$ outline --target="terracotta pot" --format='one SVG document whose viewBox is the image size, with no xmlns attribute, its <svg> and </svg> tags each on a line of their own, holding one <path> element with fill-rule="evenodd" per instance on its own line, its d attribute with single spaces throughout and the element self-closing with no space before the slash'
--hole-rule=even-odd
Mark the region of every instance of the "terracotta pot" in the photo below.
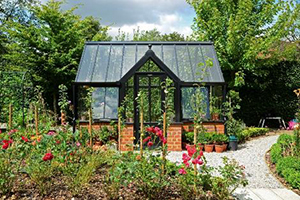
<svg viewBox="0 0 300 200">
<path fill-rule="evenodd" d="M 198 144 L 200 151 L 203 151 L 204 147 L 204 145 L 200 143 Z"/>
<path fill-rule="evenodd" d="M 129 123 L 133 123 L 133 118 L 127 118 L 127 122 Z"/>
<path fill-rule="evenodd" d="M 221 118 L 219 118 L 219 114 L 217 113 L 212 113 L 212 117 L 211 117 L 213 121 L 217 121 Z"/>
<path fill-rule="evenodd" d="M 216 146 L 215 144 L 215 150 L 217 153 L 221 153 L 225 150 L 224 149 L 223 145 L 221 145 L 217 144 Z"/>
<path fill-rule="evenodd" d="M 226 143 L 222 145 L 223 147 L 223 151 L 227 151 L 227 148 L 228 144 Z"/>
<path fill-rule="evenodd" d="M 214 144 L 205 144 L 204 146 L 205 152 L 212 152 L 214 147 Z"/>
</svg>

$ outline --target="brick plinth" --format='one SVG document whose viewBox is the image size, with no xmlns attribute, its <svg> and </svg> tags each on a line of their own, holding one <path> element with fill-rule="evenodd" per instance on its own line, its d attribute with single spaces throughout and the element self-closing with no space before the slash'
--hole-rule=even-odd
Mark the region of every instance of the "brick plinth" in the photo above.
<svg viewBox="0 0 300 200">
<path fill-rule="evenodd" d="M 204 128 L 208 131 L 206 132 L 216 132 L 222 134 L 226 133 L 225 132 L 225 127 L 223 122 L 204 122 L 203 124 Z M 188 132 L 193 131 L 193 123 L 191 122 L 187 122 L 189 123 L 184 123 L 183 128 L 184 131 Z"/>
<path fill-rule="evenodd" d="M 171 151 L 182 151 L 182 124 L 171 124 L 168 129 L 167 134 L 167 140 L 168 150 Z"/>
<path fill-rule="evenodd" d="M 123 151 L 133 151 L 133 147 L 134 135 L 133 125 L 126 125 L 125 129 L 124 127 L 121 133 L 121 141 L 120 150 Z"/>
</svg>

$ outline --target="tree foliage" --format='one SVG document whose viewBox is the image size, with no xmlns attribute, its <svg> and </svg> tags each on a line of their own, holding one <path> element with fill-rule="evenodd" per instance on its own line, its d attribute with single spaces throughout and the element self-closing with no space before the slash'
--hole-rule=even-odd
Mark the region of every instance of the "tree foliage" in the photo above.
<svg viewBox="0 0 300 200">
<path fill-rule="evenodd" d="M 27 24 L 21 24 L 14 20 L 7 21 L 1 30 L 6 33 L 10 41 L 7 45 L 8 53 L 4 55 L 7 63 L 6 69 L 18 68 L 22 70 L 26 70 L 30 72 L 36 84 L 41 85 L 48 94 L 57 96 L 58 86 L 63 83 L 70 88 L 71 82 L 75 77 L 77 69 L 83 48 L 84 42 L 88 40 L 109 40 L 110 38 L 107 33 L 108 27 L 101 26 L 100 22 L 96 19 L 92 17 L 87 17 L 81 20 L 81 16 L 73 14 L 77 7 L 63 11 L 61 10 L 62 2 L 52 0 L 43 5 L 31 7 L 29 11 L 33 17 Z"/>
<path fill-rule="evenodd" d="M 295 33 L 295 23 L 299 20 L 300 6 L 295 1 L 259 0 L 228 0 L 214 1 L 206 0 L 200 1 L 196 0 L 188 1 L 194 8 L 196 13 L 193 26 L 193 36 L 200 41 L 213 41 L 216 48 L 219 60 L 224 72 L 229 73 L 229 79 L 230 83 L 234 83 L 234 73 L 240 70 L 245 70 L 253 73 L 257 73 L 257 57 L 259 54 L 266 55 L 272 50 L 272 47 L 283 39 L 288 37 L 291 33 Z"/>
</svg>

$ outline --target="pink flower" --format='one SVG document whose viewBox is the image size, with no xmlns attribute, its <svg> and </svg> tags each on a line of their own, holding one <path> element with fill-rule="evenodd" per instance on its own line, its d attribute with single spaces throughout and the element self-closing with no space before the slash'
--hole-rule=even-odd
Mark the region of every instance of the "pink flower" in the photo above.
<svg viewBox="0 0 300 200">
<path fill-rule="evenodd" d="M 147 147 L 151 147 L 153 144 L 153 142 L 149 141 L 147 145 L 149 146 Z"/>
<path fill-rule="evenodd" d="M 198 159 L 194 159 L 193 161 L 192 159 L 192 162 L 195 166 L 197 164 L 202 165 L 203 163 L 203 161 Z"/>
<path fill-rule="evenodd" d="M 182 158 L 183 162 L 187 162 L 191 160 L 191 156 L 190 158 L 185 152 L 182 156 Z"/>
<path fill-rule="evenodd" d="M 179 174 L 183 174 L 181 175 L 186 174 L 187 174 L 187 173 L 184 168 L 180 168 L 182 169 L 179 169 Z"/>
<path fill-rule="evenodd" d="M 197 157 L 197 159 L 200 159 L 203 155 L 203 151 L 200 151 L 200 153 Z"/>
<path fill-rule="evenodd" d="M 164 145 L 165 143 L 166 145 L 167 141 L 164 137 L 161 139 Z"/>
<path fill-rule="evenodd" d="M 187 167 L 191 166 L 190 165 L 188 161 L 183 161 L 184 165 Z"/>
<path fill-rule="evenodd" d="M 7 143 L 12 144 L 13 142 L 13 140 L 11 138 L 10 141 L 9 139 Z"/>
<path fill-rule="evenodd" d="M 197 151 L 196 149 L 193 145 L 192 147 L 188 145 L 187 144 L 186 148 L 188 152 L 188 154 L 191 158 Z"/>
<path fill-rule="evenodd" d="M 144 143 L 148 142 L 151 138 L 151 136 L 146 137 L 143 141 L 143 143 Z"/>
<path fill-rule="evenodd" d="M 51 136 L 55 134 L 55 132 L 54 131 L 50 131 L 46 134 Z"/>
<path fill-rule="evenodd" d="M 10 135 L 18 131 L 16 130 L 18 129 L 13 129 L 7 133 L 9 134 L 7 135 Z"/>
<path fill-rule="evenodd" d="M 81 145 L 80 142 L 77 142 L 76 145 L 78 147 L 82 146 Z"/>
<path fill-rule="evenodd" d="M 162 130 L 160 130 L 156 132 L 156 135 L 161 138 L 163 135 L 163 134 Z"/>
</svg>

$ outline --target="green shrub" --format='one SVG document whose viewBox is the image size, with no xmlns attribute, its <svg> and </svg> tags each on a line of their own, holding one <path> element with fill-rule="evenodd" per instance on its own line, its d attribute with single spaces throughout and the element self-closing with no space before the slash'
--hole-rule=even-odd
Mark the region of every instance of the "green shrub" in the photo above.
<svg viewBox="0 0 300 200">
<path fill-rule="evenodd" d="M 290 154 L 288 153 L 291 152 L 292 148 L 293 138 L 293 136 L 287 134 L 284 134 L 280 135 L 277 141 L 277 143 L 279 143 L 281 147 L 286 154 Z"/>
<path fill-rule="evenodd" d="M 292 168 L 287 168 L 282 171 L 282 174 L 284 178 L 293 188 L 300 189 L 300 171 L 298 170 L 296 170 Z"/>
<path fill-rule="evenodd" d="M 282 160 L 282 153 L 283 151 L 280 144 L 279 143 L 275 143 L 271 148 L 270 155 L 272 163 L 277 163 L 281 158 Z"/>
<path fill-rule="evenodd" d="M 245 142 L 247 140 L 252 137 L 256 137 L 261 135 L 265 135 L 269 130 L 268 128 L 262 128 L 250 127 L 248 128 L 247 128 L 238 133 L 237 132 L 238 141 L 241 143 Z"/>
<path fill-rule="evenodd" d="M 183 141 L 191 144 L 194 143 L 194 132 L 184 132 L 183 137 Z"/>
<path fill-rule="evenodd" d="M 276 166 L 276 169 L 279 174 L 282 175 L 282 173 L 285 169 L 290 168 L 294 169 L 300 172 L 300 159 L 292 156 L 286 156 L 288 157 L 283 157 L 283 158 L 279 160 Z"/>
</svg>

